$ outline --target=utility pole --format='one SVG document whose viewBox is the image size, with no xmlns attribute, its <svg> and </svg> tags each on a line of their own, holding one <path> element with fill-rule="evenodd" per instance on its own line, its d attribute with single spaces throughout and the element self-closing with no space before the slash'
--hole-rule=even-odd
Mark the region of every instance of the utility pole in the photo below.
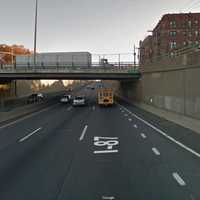
<svg viewBox="0 0 200 200">
<path fill-rule="evenodd" d="M 134 44 L 134 69 L 136 69 L 136 48 Z"/>
<path fill-rule="evenodd" d="M 37 25 L 38 11 L 38 0 L 36 0 L 35 13 L 35 22 L 34 37 L 34 70 L 36 67 L 36 56 L 37 42 Z"/>
</svg>

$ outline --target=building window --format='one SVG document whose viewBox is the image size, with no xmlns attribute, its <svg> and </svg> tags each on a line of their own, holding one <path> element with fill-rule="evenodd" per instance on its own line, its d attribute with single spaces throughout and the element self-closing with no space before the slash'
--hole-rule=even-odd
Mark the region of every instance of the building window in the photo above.
<svg viewBox="0 0 200 200">
<path fill-rule="evenodd" d="M 176 31 L 170 31 L 170 36 L 174 37 L 178 34 L 177 33 Z"/>
<path fill-rule="evenodd" d="M 196 20 L 194 21 L 195 25 L 198 25 L 199 22 L 200 21 Z"/>
<path fill-rule="evenodd" d="M 195 32 L 195 36 L 198 36 L 199 35 L 199 31 L 196 30 Z"/>
<path fill-rule="evenodd" d="M 183 46 L 186 46 L 187 44 L 187 42 L 185 40 L 183 43 Z"/>
<path fill-rule="evenodd" d="M 183 36 L 187 36 L 187 32 L 185 31 L 181 32 L 183 33 Z"/>
<path fill-rule="evenodd" d="M 192 41 L 188 41 L 188 45 L 191 46 L 192 45 Z"/>
<path fill-rule="evenodd" d="M 197 41 L 195 41 L 195 45 L 198 45 L 200 43 Z"/>
<path fill-rule="evenodd" d="M 188 32 L 188 36 L 191 37 L 192 37 L 192 32 Z"/>
<path fill-rule="evenodd" d="M 188 25 L 191 29 L 192 25 L 192 21 L 190 19 L 188 22 Z"/>
<path fill-rule="evenodd" d="M 176 21 L 170 21 L 170 28 L 176 28 Z"/>
<path fill-rule="evenodd" d="M 170 47 L 171 49 L 175 49 L 177 47 L 177 43 L 175 42 L 170 42 Z"/>
</svg>

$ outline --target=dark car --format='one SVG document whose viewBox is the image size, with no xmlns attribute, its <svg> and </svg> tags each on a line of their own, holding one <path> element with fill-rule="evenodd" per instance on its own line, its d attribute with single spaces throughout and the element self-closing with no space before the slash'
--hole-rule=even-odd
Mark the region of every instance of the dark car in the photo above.
<svg viewBox="0 0 200 200">
<path fill-rule="evenodd" d="M 39 99 L 38 94 L 30 94 L 32 95 L 28 96 L 27 101 L 28 104 L 34 103 L 39 101 Z"/>
</svg>

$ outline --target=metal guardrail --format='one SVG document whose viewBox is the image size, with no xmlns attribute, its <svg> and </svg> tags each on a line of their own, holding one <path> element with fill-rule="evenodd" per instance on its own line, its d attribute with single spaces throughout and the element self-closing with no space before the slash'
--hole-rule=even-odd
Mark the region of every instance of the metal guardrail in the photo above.
<svg viewBox="0 0 200 200">
<path fill-rule="evenodd" d="M 85 66 L 80 64 L 72 65 L 72 63 L 45 63 L 47 64 L 41 63 L 37 63 L 37 66 L 29 64 L 31 63 L 17 65 L 19 64 L 11 65 L 1 65 L 0 68 L 0 73 L 139 73 L 139 66 L 133 66 L 133 63 L 124 62 L 122 63 L 111 63 L 103 65 L 102 65 L 98 63 L 93 63 L 89 66 Z"/>
</svg>

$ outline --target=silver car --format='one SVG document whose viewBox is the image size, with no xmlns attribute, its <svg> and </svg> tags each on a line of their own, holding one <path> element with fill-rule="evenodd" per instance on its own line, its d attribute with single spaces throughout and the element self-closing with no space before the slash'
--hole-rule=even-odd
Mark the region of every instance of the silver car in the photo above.
<svg viewBox="0 0 200 200">
<path fill-rule="evenodd" d="M 72 105 L 75 106 L 82 106 L 86 105 L 86 101 L 85 97 L 81 96 L 78 96 L 74 98 L 73 101 Z"/>
</svg>

